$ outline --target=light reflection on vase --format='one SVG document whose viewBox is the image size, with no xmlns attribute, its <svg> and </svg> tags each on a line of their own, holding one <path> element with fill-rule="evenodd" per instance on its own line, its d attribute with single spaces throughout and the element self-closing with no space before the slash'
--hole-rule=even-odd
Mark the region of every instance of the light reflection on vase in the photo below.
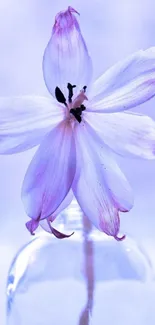
<svg viewBox="0 0 155 325">
<path fill-rule="evenodd" d="M 60 325 L 64 324 L 71 325 L 94 325 L 93 320 L 94 309 L 97 310 L 98 305 L 102 304 L 102 299 L 97 299 L 99 289 L 116 282 L 128 280 L 132 282 L 135 281 L 146 281 L 151 279 L 152 273 L 151 267 L 146 256 L 132 239 L 128 238 L 123 242 L 118 242 L 92 229 L 87 219 L 81 216 L 79 211 L 73 203 L 69 210 L 68 208 L 61 217 L 62 222 L 59 228 L 62 232 L 63 224 L 68 224 L 69 231 L 74 230 L 75 234 L 68 239 L 59 240 L 49 235 L 45 235 L 41 234 L 21 249 L 15 258 L 11 266 L 8 277 L 7 290 L 7 325 Z M 118 325 L 124 325 L 123 321 L 119 320 Z M 77 221 L 81 219 L 84 222 Z"/>
</svg>

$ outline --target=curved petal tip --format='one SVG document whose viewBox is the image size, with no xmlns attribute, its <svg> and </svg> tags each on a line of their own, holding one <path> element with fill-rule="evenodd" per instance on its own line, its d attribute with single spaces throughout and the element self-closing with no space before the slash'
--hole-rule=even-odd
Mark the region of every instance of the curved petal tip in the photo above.
<svg viewBox="0 0 155 325">
<path fill-rule="evenodd" d="M 39 221 L 33 220 L 29 220 L 31 221 L 28 221 L 25 225 L 28 230 L 29 231 L 31 235 L 35 235 L 34 231 L 38 228 L 39 224 Z"/>
<path fill-rule="evenodd" d="M 71 234 L 67 235 L 63 233 L 52 227 L 50 227 L 53 235 L 57 238 L 60 239 L 68 238 L 72 236 L 74 233 L 73 231 Z"/>
<path fill-rule="evenodd" d="M 76 10 L 70 6 L 68 6 L 68 11 L 72 13 L 75 13 L 79 15 L 81 14 Z"/>
<path fill-rule="evenodd" d="M 117 235 L 113 237 L 118 241 L 121 241 L 125 239 L 126 237 L 126 235 L 124 235 L 120 237 L 119 238 Z"/>
<path fill-rule="evenodd" d="M 79 15 L 80 15 L 78 11 L 77 11 L 73 8 L 70 5 L 67 10 L 61 11 L 55 16 L 55 23 L 53 27 L 53 33 L 58 33 L 58 35 L 61 30 L 61 32 L 63 31 L 64 33 L 64 29 L 67 28 L 73 28 L 76 24 L 76 27 L 79 27 L 76 19 L 74 15 L 73 14 L 75 13 Z"/>
</svg>

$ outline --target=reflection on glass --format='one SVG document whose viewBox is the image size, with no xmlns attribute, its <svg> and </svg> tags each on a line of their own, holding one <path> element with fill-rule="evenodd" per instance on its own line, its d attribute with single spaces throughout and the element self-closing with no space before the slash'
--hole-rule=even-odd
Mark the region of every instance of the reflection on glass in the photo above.
<svg viewBox="0 0 155 325">
<path fill-rule="evenodd" d="M 132 239 L 129 238 L 122 242 L 118 242 L 92 229 L 87 219 L 83 216 L 83 224 L 77 224 L 77 210 L 72 221 L 72 227 L 76 233 L 68 239 L 59 240 L 49 235 L 45 235 L 41 234 L 21 249 L 15 258 L 11 266 L 8 277 L 7 290 L 7 325 L 60 325 L 64 324 L 71 325 L 90 325 L 94 324 L 93 319 L 95 311 L 99 308 L 104 311 L 107 307 L 102 305 L 102 294 L 107 287 L 111 287 L 112 283 L 122 282 L 127 280 L 132 282 L 136 280 L 141 282 L 150 279 L 152 274 L 150 265 L 145 255 Z M 70 215 L 76 212 L 68 209 L 63 217 L 63 223 L 65 218 L 70 219 Z M 123 321 L 119 320 L 118 325 L 124 325 Z M 77 229 L 75 230 L 75 223 Z"/>
</svg>

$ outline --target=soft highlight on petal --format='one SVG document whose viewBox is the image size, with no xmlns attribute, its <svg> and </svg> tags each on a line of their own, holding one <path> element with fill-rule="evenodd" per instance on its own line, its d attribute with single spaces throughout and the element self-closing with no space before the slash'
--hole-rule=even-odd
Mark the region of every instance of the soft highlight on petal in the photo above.
<svg viewBox="0 0 155 325">
<path fill-rule="evenodd" d="M 78 88 L 82 89 L 84 85 L 88 86 L 91 80 L 92 74 L 92 65 L 90 57 L 77 20 L 75 16 L 76 10 L 68 6 L 68 9 L 57 14 L 53 28 L 52 35 L 46 48 L 44 53 L 43 62 L 43 73 L 45 82 L 48 89 L 51 94 L 55 97 L 55 90 L 56 86 L 60 88 L 63 93 L 67 96 L 68 95 L 67 86 L 68 83 L 74 84 L 78 86 Z"/>
<path fill-rule="evenodd" d="M 130 56 L 123 61 L 115 65 L 106 72 L 94 83 L 94 87 L 92 90 L 92 99 L 89 110 L 91 111 L 103 113 L 109 113 L 123 111 L 137 106 L 149 100 L 155 96 L 155 46 L 154 48 L 150 48 L 145 51 L 140 51 Z"/>
<path fill-rule="evenodd" d="M 21 152 L 31 148 L 39 144 L 47 133 L 61 121 L 64 119 L 64 110 L 52 99 L 42 97 L 30 96 L 24 96 L 22 97 L 7 97 L 9 98 L 1 97 L 0 100 L 0 154 L 11 154 Z"/>
<path fill-rule="evenodd" d="M 77 151 L 77 166 L 76 173 L 72 188 L 75 196 L 81 208 L 85 214 L 98 229 L 115 238 L 118 239 L 118 235 L 120 224 L 119 215 L 119 211 L 125 212 L 131 209 L 133 205 L 133 198 L 131 189 L 127 181 L 117 165 L 111 156 L 109 150 L 95 137 L 92 129 L 86 123 L 82 123 L 75 128 L 75 136 Z"/>
<path fill-rule="evenodd" d="M 138 157 L 146 159 L 155 159 L 155 123 L 150 117 L 143 115 L 138 114 L 131 112 L 125 112 L 110 114 L 95 114 L 90 112 L 85 114 L 85 119 L 99 135 L 104 143 L 110 147 L 114 152 L 120 155 L 132 157 Z"/>
<path fill-rule="evenodd" d="M 63 121 L 47 135 L 45 137 L 35 155 L 26 173 L 22 188 L 22 198 L 26 212 L 31 219 L 38 220 L 50 217 L 59 207 L 67 195 L 71 187 L 73 180 L 76 166 L 75 145 L 72 129 L 67 121 Z"/>
</svg>

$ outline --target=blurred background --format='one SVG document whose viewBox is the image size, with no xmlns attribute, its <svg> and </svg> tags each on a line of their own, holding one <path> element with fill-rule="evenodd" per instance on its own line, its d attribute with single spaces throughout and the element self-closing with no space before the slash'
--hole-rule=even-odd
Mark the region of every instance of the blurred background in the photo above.
<svg viewBox="0 0 155 325">
<path fill-rule="evenodd" d="M 0 0 L 0 95 L 5 96 L 30 94 L 49 95 L 45 87 L 42 74 L 42 58 L 44 49 L 49 39 L 55 15 L 59 11 L 70 5 L 80 12 L 80 20 L 81 28 L 91 55 L 94 67 L 94 78 L 97 77 L 118 60 L 122 59 L 133 52 L 141 49 L 145 49 L 151 46 L 155 46 L 155 0 L 101 0 L 89 1 L 59 0 L 55 1 L 49 0 Z M 30 236 L 25 227 L 26 218 L 20 198 L 20 190 L 25 171 L 35 151 L 34 149 L 21 154 L 10 156 L 0 156 L 0 207 L 1 211 L 0 218 L 0 324 L 4 325 L 5 301 L 5 283 L 9 266 L 13 257 L 19 248 L 29 240 Z M 121 217 L 121 227 L 123 232 L 131 235 L 143 245 L 154 266 L 155 264 L 155 161 L 130 160 L 117 158 L 122 168 L 129 180 L 135 192 L 135 206 L 131 212 Z M 155 99 L 140 107 L 138 111 L 151 116 L 155 119 Z M 151 288 L 151 293 L 155 300 L 155 292 Z"/>
</svg>

